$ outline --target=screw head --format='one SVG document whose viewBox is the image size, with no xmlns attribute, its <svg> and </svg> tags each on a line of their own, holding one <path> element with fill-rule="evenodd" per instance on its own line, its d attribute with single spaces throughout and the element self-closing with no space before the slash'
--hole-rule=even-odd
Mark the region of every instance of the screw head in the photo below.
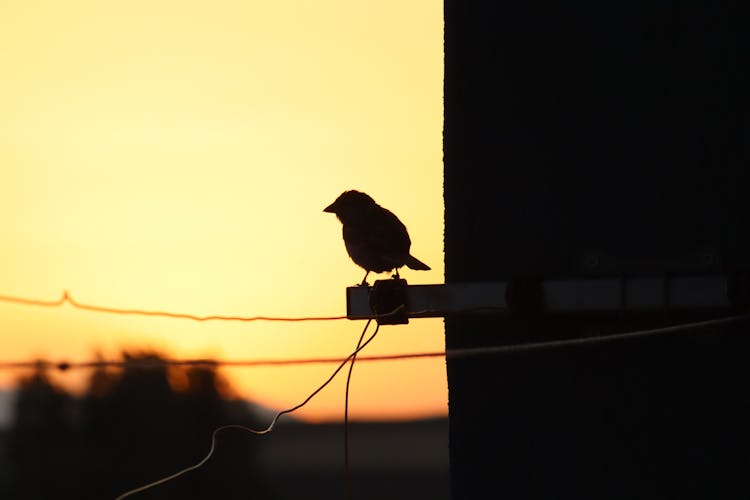
<svg viewBox="0 0 750 500">
<path fill-rule="evenodd" d="M 598 266 L 599 268 L 600 260 L 598 255 L 591 254 L 593 255 L 587 255 L 584 259 L 584 265 L 587 269 L 591 270 L 596 269 Z"/>
</svg>

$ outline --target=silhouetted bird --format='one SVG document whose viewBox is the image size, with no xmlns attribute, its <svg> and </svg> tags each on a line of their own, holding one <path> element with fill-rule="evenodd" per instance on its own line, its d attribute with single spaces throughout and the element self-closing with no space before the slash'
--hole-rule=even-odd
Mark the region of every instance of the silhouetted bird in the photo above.
<svg viewBox="0 0 750 500">
<path fill-rule="evenodd" d="M 367 271 L 361 285 L 367 285 L 366 278 L 370 272 L 387 272 L 395 269 L 398 277 L 398 268 L 405 265 L 414 270 L 430 270 L 429 266 L 409 254 L 411 242 L 406 227 L 393 213 L 377 204 L 369 195 L 355 190 L 351 190 L 343 193 L 330 205 L 324 209 L 324 212 L 334 213 L 343 224 L 343 237 L 348 254 L 355 263 Z"/>
</svg>

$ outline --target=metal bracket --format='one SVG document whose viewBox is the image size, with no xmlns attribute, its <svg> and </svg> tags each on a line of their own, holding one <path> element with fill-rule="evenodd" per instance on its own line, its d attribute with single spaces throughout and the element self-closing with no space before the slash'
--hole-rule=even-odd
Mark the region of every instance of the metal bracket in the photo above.
<svg viewBox="0 0 750 500">
<path fill-rule="evenodd" d="M 722 274 L 700 275 L 672 275 L 630 276 L 576 280 L 558 280 L 538 281 L 538 298 L 534 292 L 534 287 L 520 287 L 520 281 L 488 283 L 455 283 L 436 285 L 405 285 L 404 294 L 405 313 L 407 317 L 443 317 L 449 314 L 469 313 L 473 314 L 485 312 L 504 314 L 514 310 L 523 311 L 518 305 L 542 305 L 537 312 L 546 314 L 561 313 L 615 313 L 730 309 L 734 304 L 730 301 L 727 276 Z M 375 318 L 371 305 L 371 294 L 374 287 L 357 286 L 347 288 L 347 318 L 352 319 L 366 319 Z M 380 311 L 387 312 L 388 307 L 382 302 Z M 514 301 L 520 294 L 521 302 Z M 398 280 L 383 280 L 383 282 L 394 282 Z M 381 304 L 380 299 L 376 299 L 376 303 Z M 396 307 L 401 304 L 390 303 Z"/>
</svg>

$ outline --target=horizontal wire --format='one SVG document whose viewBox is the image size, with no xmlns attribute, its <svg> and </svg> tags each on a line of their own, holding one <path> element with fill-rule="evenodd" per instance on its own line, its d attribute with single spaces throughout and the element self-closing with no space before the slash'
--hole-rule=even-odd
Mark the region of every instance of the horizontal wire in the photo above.
<svg viewBox="0 0 750 500">
<path fill-rule="evenodd" d="M 120 360 L 68 361 L 55 362 L 43 359 L 37 360 L 13 361 L 0 361 L 0 369 L 26 369 L 31 368 L 58 369 L 62 371 L 70 369 L 103 368 L 134 368 L 151 369 L 176 366 L 229 367 L 264 367 L 313 364 L 330 364 L 342 362 L 342 357 L 316 357 L 318 358 L 242 360 L 218 360 L 208 359 L 166 360 L 148 359 Z M 364 356 L 356 358 L 360 361 L 382 361 L 426 357 L 437 357 L 446 355 L 445 351 L 435 351 L 433 352 Z"/>
<path fill-rule="evenodd" d="M 347 319 L 347 316 L 312 316 L 290 317 L 258 316 L 251 316 L 247 317 L 241 316 L 212 315 L 202 316 L 186 313 L 179 313 L 166 311 L 133 309 L 94 305 L 83 303 L 73 299 L 66 289 L 59 300 L 43 300 L 4 295 L 0 295 L 0 301 L 5 302 L 44 307 L 60 307 L 67 303 L 74 307 L 79 309 L 112 314 L 149 316 L 187 319 L 200 322 L 217 320 L 226 321 L 239 321 L 243 322 L 264 321 L 300 322 L 307 321 L 326 321 Z"/>
<path fill-rule="evenodd" d="M 432 351 L 411 353 L 357 356 L 357 362 L 390 361 L 442 357 L 454 359 L 515 352 L 531 351 L 588 345 L 619 341 L 634 338 L 675 333 L 724 325 L 735 322 L 750 320 L 750 314 L 746 314 L 696 322 L 679 324 L 670 326 L 615 334 L 549 341 L 469 348 L 453 348 L 440 351 Z M 175 366 L 246 367 L 266 367 L 296 365 L 341 363 L 342 357 L 317 357 L 316 358 L 241 360 L 190 359 L 186 360 L 102 360 L 71 362 L 64 361 L 54 362 L 46 360 L 0 361 L 0 369 L 54 368 L 62 371 L 77 368 L 159 368 Z"/>
<path fill-rule="evenodd" d="M 551 349 L 608 343 L 631 339 L 662 335 L 720 326 L 732 323 L 750 320 L 750 314 L 744 314 L 695 322 L 685 323 L 662 327 L 627 332 L 557 340 L 483 347 L 446 349 L 445 354 L 447 359 L 453 359 L 483 355 Z"/>
</svg>

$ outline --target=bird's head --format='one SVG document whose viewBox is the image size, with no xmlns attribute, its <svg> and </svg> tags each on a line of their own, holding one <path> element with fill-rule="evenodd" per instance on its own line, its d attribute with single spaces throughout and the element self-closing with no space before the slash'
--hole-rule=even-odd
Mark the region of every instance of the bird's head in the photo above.
<svg viewBox="0 0 750 500">
<path fill-rule="evenodd" d="M 368 195 L 362 192 L 354 190 L 349 190 L 341 194 L 334 202 L 324 209 L 324 212 L 333 213 L 344 223 L 357 218 L 372 207 L 377 205 L 373 199 Z"/>
</svg>

